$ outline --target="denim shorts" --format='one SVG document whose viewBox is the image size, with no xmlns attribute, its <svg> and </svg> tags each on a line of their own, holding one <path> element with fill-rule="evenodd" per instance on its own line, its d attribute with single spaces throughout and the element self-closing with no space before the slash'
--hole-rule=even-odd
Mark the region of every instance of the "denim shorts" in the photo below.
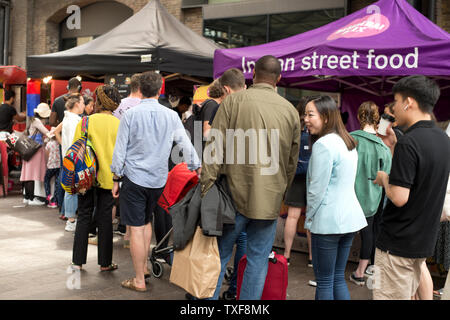
<svg viewBox="0 0 450 320">
<path fill-rule="evenodd" d="M 120 190 L 120 210 L 121 224 L 131 226 L 137 227 L 146 225 L 152 222 L 153 216 L 153 212 L 157 204 L 157 202 L 162 193 L 164 188 L 153 189 L 140 186 L 134 183 L 124 176 L 122 186 Z"/>
</svg>

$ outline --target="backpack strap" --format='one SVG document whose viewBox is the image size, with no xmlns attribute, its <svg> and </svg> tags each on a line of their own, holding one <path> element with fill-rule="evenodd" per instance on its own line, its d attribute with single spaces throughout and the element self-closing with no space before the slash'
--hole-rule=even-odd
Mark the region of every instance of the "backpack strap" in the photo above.
<svg viewBox="0 0 450 320">
<path fill-rule="evenodd" d="M 87 138 L 88 127 L 88 123 L 89 119 L 88 118 L 90 117 L 86 116 L 82 118 L 82 125 L 81 130 L 83 136 L 84 134 Z"/>
</svg>

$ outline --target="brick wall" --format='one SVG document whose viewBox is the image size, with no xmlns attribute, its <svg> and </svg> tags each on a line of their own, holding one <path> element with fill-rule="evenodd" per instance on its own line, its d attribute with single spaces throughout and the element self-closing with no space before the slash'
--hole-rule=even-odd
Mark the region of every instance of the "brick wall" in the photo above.
<svg viewBox="0 0 450 320">
<path fill-rule="evenodd" d="M 67 16 L 66 10 L 68 6 L 73 4 L 82 7 L 89 5 L 93 3 L 108 0 L 12 0 L 12 4 L 11 19 L 12 23 L 11 34 L 11 49 L 10 62 L 26 68 L 26 56 L 29 55 L 50 53 L 58 51 L 59 47 L 59 25 Z M 168 12 L 199 34 L 202 34 L 203 25 L 201 8 L 188 9 L 183 11 L 181 7 L 182 0 L 160 0 L 161 4 L 166 8 Z M 116 1 L 128 6 L 136 13 L 147 4 L 150 0 L 116 0 Z"/>
<path fill-rule="evenodd" d="M 183 10 L 183 18 L 181 21 L 188 27 L 195 32 L 200 35 L 203 35 L 203 17 L 202 8 L 190 8 L 192 9 L 187 9 Z"/>
<path fill-rule="evenodd" d="M 446 0 L 437 0 L 436 7 L 436 22 L 438 26 L 450 33 L 450 1 Z"/>
<path fill-rule="evenodd" d="M 11 13 L 10 36 L 11 34 L 10 43 L 10 47 L 9 64 L 16 65 L 21 67 L 25 67 L 26 63 L 26 58 L 28 46 L 28 37 L 29 31 L 27 30 L 28 26 L 29 17 L 28 12 L 28 4 L 27 0 L 12 0 L 11 5 L 12 8 Z"/>
</svg>

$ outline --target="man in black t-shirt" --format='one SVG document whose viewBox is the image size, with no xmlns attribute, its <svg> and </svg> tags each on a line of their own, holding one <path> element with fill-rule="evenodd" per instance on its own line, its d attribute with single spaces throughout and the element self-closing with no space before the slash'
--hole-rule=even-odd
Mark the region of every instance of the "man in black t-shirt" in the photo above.
<svg viewBox="0 0 450 320">
<path fill-rule="evenodd" d="M 26 117 L 26 113 L 17 113 L 16 109 L 12 106 L 14 103 L 15 98 L 15 94 L 13 91 L 5 90 L 5 99 L 4 103 L 0 107 L 0 132 L 6 132 L 11 133 L 14 120 L 15 121 L 20 122 L 25 121 Z"/>
<path fill-rule="evenodd" d="M 56 98 L 53 103 L 49 121 L 50 125 L 55 127 L 64 120 L 64 113 L 66 109 L 65 106 L 66 101 L 64 98 L 69 95 L 73 93 L 77 93 L 81 92 L 82 86 L 81 82 L 75 77 L 69 80 L 67 88 L 69 92 Z"/>
<path fill-rule="evenodd" d="M 390 126 L 387 135 L 383 140 L 393 153 L 392 169 L 389 176 L 384 172 L 378 172 L 375 183 L 383 187 L 389 200 L 384 210 L 378 238 L 376 244 L 374 287 L 373 296 L 374 300 L 389 299 L 399 300 L 409 299 L 416 294 L 420 281 L 421 269 L 427 257 L 433 256 L 436 243 L 450 168 L 450 142 L 448 136 L 431 121 L 431 114 L 440 94 L 439 88 L 435 82 L 423 76 L 412 76 L 401 79 L 393 88 L 395 100 L 394 111 L 397 124 L 407 128 L 403 136 L 398 139 Z"/>
</svg>

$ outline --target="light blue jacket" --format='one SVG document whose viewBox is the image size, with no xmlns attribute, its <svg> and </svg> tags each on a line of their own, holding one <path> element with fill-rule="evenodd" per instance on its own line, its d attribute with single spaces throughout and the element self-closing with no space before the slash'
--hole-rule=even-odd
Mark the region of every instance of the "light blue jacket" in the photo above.
<svg viewBox="0 0 450 320">
<path fill-rule="evenodd" d="M 368 225 L 362 209 L 356 196 L 354 188 L 358 162 L 358 156 L 356 148 L 351 151 L 348 150 L 343 140 L 339 135 L 332 133 L 324 136 L 317 140 L 313 146 L 307 174 L 307 207 L 305 228 L 316 234 L 343 234 L 352 232 L 356 232 Z"/>
</svg>

